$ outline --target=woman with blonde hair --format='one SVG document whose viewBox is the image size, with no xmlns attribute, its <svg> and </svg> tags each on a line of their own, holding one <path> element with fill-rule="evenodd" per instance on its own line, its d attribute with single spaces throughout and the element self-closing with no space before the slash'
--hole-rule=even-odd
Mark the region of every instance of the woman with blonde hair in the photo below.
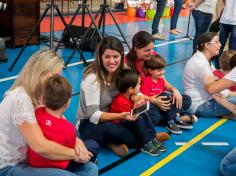
<svg viewBox="0 0 236 176">
<path fill-rule="evenodd" d="M 86 163 L 90 158 L 89 153 L 84 146 L 81 140 L 77 139 L 75 148 L 71 149 L 56 143 L 45 138 L 36 120 L 34 111 L 41 103 L 41 86 L 44 80 L 54 74 L 62 72 L 63 64 L 63 60 L 52 51 L 42 50 L 33 55 L 27 62 L 14 83 L 11 88 L 7 91 L 3 100 L 0 104 L 0 135 L 1 139 L 0 146 L 0 176 L 6 175 L 11 176 L 17 176 L 22 175 L 27 176 L 32 175 L 36 176 L 40 175 L 49 176 L 75 176 L 79 174 L 97 175 L 97 166 L 90 162 Z M 65 170 L 53 168 L 34 168 L 27 165 L 26 161 L 26 152 L 29 145 L 33 150 L 45 158 L 53 160 L 66 160 L 68 159 L 87 164 L 80 165 L 72 172 Z"/>
</svg>

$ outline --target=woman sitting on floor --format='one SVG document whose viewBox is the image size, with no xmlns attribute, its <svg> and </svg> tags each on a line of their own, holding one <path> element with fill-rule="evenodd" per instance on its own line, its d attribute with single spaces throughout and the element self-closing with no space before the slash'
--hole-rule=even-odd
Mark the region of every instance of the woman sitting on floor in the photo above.
<svg viewBox="0 0 236 176">
<path fill-rule="evenodd" d="M 215 117 L 221 115 L 227 115 L 231 114 L 231 112 L 215 101 L 212 96 L 210 92 L 206 89 L 205 90 L 206 81 L 208 77 L 213 76 L 214 67 L 211 63 L 211 58 L 218 54 L 221 46 L 217 33 L 212 32 L 208 32 L 200 35 L 197 42 L 198 46 L 198 50 L 188 61 L 185 67 L 183 78 L 183 82 L 184 94 L 189 95 L 192 100 L 192 104 L 189 110 L 189 112 L 201 117 Z M 231 92 L 229 90 L 225 90 L 221 93 L 228 97 L 229 101 L 236 102 L 236 97 L 230 96 Z"/>
</svg>

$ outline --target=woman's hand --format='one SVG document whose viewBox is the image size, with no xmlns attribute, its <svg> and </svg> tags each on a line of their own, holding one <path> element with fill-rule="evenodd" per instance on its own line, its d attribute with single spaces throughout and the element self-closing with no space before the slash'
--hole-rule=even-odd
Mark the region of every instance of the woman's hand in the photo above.
<svg viewBox="0 0 236 176">
<path fill-rule="evenodd" d="M 212 96 L 219 104 L 223 104 L 228 101 L 225 96 L 219 93 L 217 94 L 213 94 Z"/>
<path fill-rule="evenodd" d="M 153 102 L 151 103 L 153 103 L 159 108 L 163 111 L 165 111 L 169 109 L 170 109 L 170 104 L 171 106 L 170 100 L 165 100 L 168 98 L 165 96 L 159 96 L 157 97 L 153 97 L 151 101 Z"/>
<path fill-rule="evenodd" d="M 129 121 L 135 121 L 137 118 L 137 116 L 131 116 L 130 112 L 122 112 L 121 114 L 120 112 L 121 119 Z"/>
<path fill-rule="evenodd" d="M 78 156 L 75 160 L 76 162 L 81 163 L 86 163 L 90 160 L 93 155 L 90 151 L 88 151 L 84 144 L 82 140 L 78 138 L 76 138 L 76 142 L 75 149 L 76 155 Z"/>
<path fill-rule="evenodd" d="M 182 96 L 178 90 L 174 88 L 172 92 L 173 92 L 172 99 L 172 104 L 176 103 L 176 107 L 177 109 L 181 109 L 182 107 Z"/>
</svg>

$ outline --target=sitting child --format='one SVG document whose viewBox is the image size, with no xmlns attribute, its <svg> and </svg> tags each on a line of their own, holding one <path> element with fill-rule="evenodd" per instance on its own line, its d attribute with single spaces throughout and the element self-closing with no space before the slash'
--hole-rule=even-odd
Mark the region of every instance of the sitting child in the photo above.
<svg viewBox="0 0 236 176">
<path fill-rule="evenodd" d="M 190 98 L 185 95 L 182 96 L 176 88 L 170 88 L 166 85 L 164 76 L 166 64 L 164 60 L 160 55 L 156 54 L 151 59 L 144 62 L 144 66 L 147 70 L 150 76 L 146 77 L 141 86 L 141 93 L 152 98 L 154 98 L 158 96 L 166 96 L 168 101 L 169 99 L 171 103 L 170 108 L 171 109 L 163 110 L 159 109 L 167 121 L 167 125 L 166 128 L 171 132 L 175 134 L 182 134 L 182 132 L 181 128 L 184 129 L 189 129 L 193 128 L 193 126 L 181 120 L 180 116 L 180 112 L 182 113 L 184 112 L 182 111 L 187 109 L 185 102 L 185 98 Z M 176 102 L 173 104 L 170 91 L 171 92 L 174 93 L 172 92 L 177 91 L 175 92 L 182 100 L 182 107 L 176 108 Z"/>
<path fill-rule="evenodd" d="M 45 81 L 42 88 L 43 93 L 42 102 L 46 105 L 36 109 L 35 114 L 39 125 L 42 131 L 46 138 L 65 146 L 71 148 L 75 148 L 76 142 L 79 142 L 81 147 L 79 151 L 84 153 L 78 155 L 83 157 L 81 161 L 84 162 L 89 161 L 93 156 L 96 157 L 98 150 L 98 145 L 95 141 L 91 140 L 87 141 L 89 146 L 86 147 L 91 147 L 92 154 L 85 146 L 83 142 L 80 139 L 76 138 L 76 132 L 75 128 L 73 124 L 66 120 L 63 114 L 68 107 L 70 102 L 72 91 L 71 87 L 69 83 L 66 79 L 59 75 L 54 75 Z M 35 152 L 29 148 L 28 151 L 28 162 L 30 166 L 37 167 L 48 167 L 64 169 L 71 171 L 75 168 L 82 167 L 83 163 L 77 163 L 71 160 L 51 160 L 47 159 Z M 85 144 L 86 145 L 86 140 Z"/>
<path fill-rule="evenodd" d="M 220 71 L 219 69 L 214 70 L 213 73 L 216 77 L 220 79 L 224 77 L 225 75 L 231 71 L 234 66 L 234 64 L 232 63 L 232 66 L 230 65 L 232 59 L 232 62 L 235 60 L 236 60 L 236 52 L 232 50 L 228 50 L 230 51 L 224 51 L 220 57 L 219 59 L 220 69 L 221 67 Z M 234 92 L 236 92 L 236 86 L 232 86 L 232 87 L 228 89 Z M 234 59 L 232 58 L 234 55 Z"/>
<path fill-rule="evenodd" d="M 160 155 L 160 152 L 165 152 L 166 148 L 157 140 L 155 136 L 156 134 L 154 127 L 151 121 L 146 113 L 142 113 L 137 116 L 130 116 L 125 120 L 113 120 L 113 123 L 124 126 L 126 128 L 131 132 L 137 141 L 138 144 L 141 149 L 141 151 L 149 154 L 153 156 L 157 156 Z M 113 100 L 110 108 L 110 112 L 118 113 L 125 112 L 131 112 L 134 106 L 134 102 L 132 100 L 132 96 L 136 95 L 139 93 L 140 85 L 140 79 L 137 73 L 127 69 L 126 69 L 122 71 L 122 72 L 119 76 L 117 82 L 117 87 L 120 92 Z"/>
</svg>

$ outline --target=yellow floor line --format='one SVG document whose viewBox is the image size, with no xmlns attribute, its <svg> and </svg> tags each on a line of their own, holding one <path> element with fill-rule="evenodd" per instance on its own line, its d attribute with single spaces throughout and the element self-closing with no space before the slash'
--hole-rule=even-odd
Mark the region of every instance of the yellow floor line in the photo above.
<svg viewBox="0 0 236 176">
<path fill-rule="evenodd" d="M 197 136 L 184 145 L 179 148 L 173 152 L 165 158 L 141 174 L 141 176 L 148 176 L 155 172 L 170 161 L 179 155 L 193 145 L 210 133 L 227 121 L 229 119 L 221 119 L 207 129 L 205 130 Z"/>
</svg>

